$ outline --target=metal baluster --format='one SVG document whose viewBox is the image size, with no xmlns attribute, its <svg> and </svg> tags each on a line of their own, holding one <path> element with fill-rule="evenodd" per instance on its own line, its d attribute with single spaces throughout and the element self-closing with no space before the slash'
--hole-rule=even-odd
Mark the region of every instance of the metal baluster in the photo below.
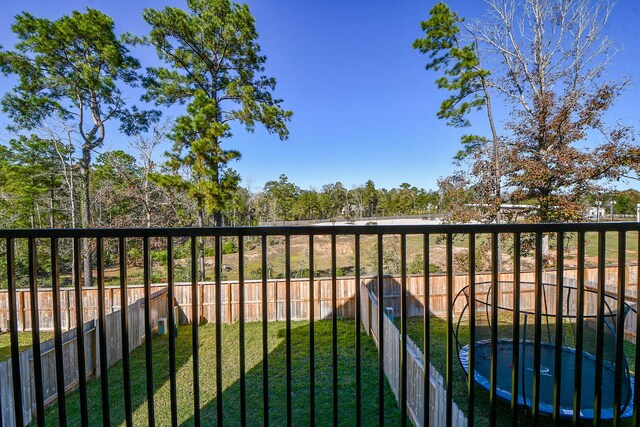
<svg viewBox="0 0 640 427">
<path fill-rule="evenodd" d="M 97 238 L 97 277 L 98 299 L 98 314 L 100 357 L 100 370 L 101 390 L 102 404 L 103 426 L 107 427 L 111 425 L 110 418 L 110 405 L 109 392 L 108 367 L 106 325 L 104 298 L 104 243 L 102 238 Z M 60 395 L 58 395 L 58 406 L 65 404 L 60 401 Z M 54 299 L 54 305 L 59 308 L 59 306 Z M 58 292 L 54 288 L 54 293 Z M 56 267 L 56 276 L 57 274 L 57 265 Z"/>
<path fill-rule="evenodd" d="M 624 360 L 625 356 L 623 351 L 624 347 L 625 323 L 625 297 L 626 275 L 626 233 L 623 231 L 618 231 L 618 279 L 616 325 L 615 357 L 614 404 L 613 422 L 615 427 L 621 425 L 622 396 L 622 387 Z"/>
<path fill-rule="evenodd" d="M 491 342 L 490 349 L 491 353 L 490 368 L 490 425 L 496 425 L 497 419 L 497 401 L 498 357 L 498 313 L 499 276 L 500 272 L 498 249 L 499 251 L 499 234 L 495 232 L 491 236 L 491 277 L 492 281 L 491 300 Z"/>
<path fill-rule="evenodd" d="M 331 281 L 332 291 L 331 295 L 332 319 L 332 377 L 333 383 L 332 387 L 333 407 L 333 425 L 338 426 L 338 348 L 337 341 L 338 337 L 337 318 L 337 301 L 336 297 L 337 291 L 336 273 L 337 268 L 336 255 L 336 234 L 331 234 Z"/>
<path fill-rule="evenodd" d="M 582 370 L 583 348 L 584 316 L 585 262 L 585 232 L 578 232 L 577 249 L 577 276 L 576 317 L 576 341 L 574 387 L 573 412 L 573 422 L 578 427 L 581 423 L 580 413 L 582 394 Z"/>
<path fill-rule="evenodd" d="M 476 319 L 476 309 L 475 305 L 476 297 L 476 276 L 475 272 L 476 268 L 476 235 L 470 232 L 468 245 L 469 261 L 469 298 L 468 302 L 469 316 L 469 335 L 468 368 L 467 384 L 468 392 L 468 425 L 473 426 L 475 418 L 475 382 L 474 378 L 475 360 L 475 349 L 476 333 L 475 329 Z"/>
<path fill-rule="evenodd" d="M 360 235 L 356 233 L 355 238 L 355 292 L 356 296 L 355 319 L 355 333 L 356 367 L 356 426 L 360 427 L 362 420 L 362 408 L 361 401 L 362 397 L 361 382 L 361 324 L 362 320 L 361 313 L 360 271 L 360 265 L 361 261 L 360 256 Z"/>
<path fill-rule="evenodd" d="M 447 271 L 446 275 L 447 279 L 446 299 L 447 303 L 447 313 L 446 317 L 447 325 L 446 348 L 446 366 L 445 371 L 446 393 L 446 418 L 445 422 L 448 427 L 452 426 L 453 407 L 452 409 L 453 399 L 453 320 L 452 316 L 453 302 L 453 255 L 453 237 L 451 233 L 447 233 L 446 238 L 446 267 Z"/>
<path fill-rule="evenodd" d="M 315 426 L 315 304 L 314 291 L 315 277 L 314 273 L 315 269 L 314 252 L 314 235 L 310 234 L 309 237 L 309 290 L 310 300 L 309 304 L 310 310 L 310 341 L 309 380 L 310 418 L 309 422 L 310 426 Z"/>
<path fill-rule="evenodd" d="M 130 358 L 128 324 L 128 300 L 127 281 L 126 248 L 125 238 L 121 236 L 119 239 L 119 267 L 120 279 L 121 313 L 122 350 L 123 370 L 123 381 L 125 408 L 126 427 L 130 427 L 133 425 L 132 416 L 131 381 L 130 376 Z M 78 271 L 74 277 L 79 278 L 79 259 L 78 262 Z"/>
<path fill-rule="evenodd" d="M 222 369 L 222 290 L 221 278 L 222 258 L 222 240 L 221 236 L 215 236 L 215 268 L 214 272 L 216 301 L 215 308 L 215 320 L 216 364 L 216 412 L 217 426 L 223 426 L 223 394 L 224 390 L 223 386 Z M 228 297 L 230 299 L 230 291 Z"/>
<path fill-rule="evenodd" d="M 241 425 L 243 426 L 247 425 L 246 414 L 246 368 L 245 327 L 245 298 L 244 255 L 244 238 L 240 235 L 238 238 L 238 263 L 239 297 L 239 326 L 240 378 L 240 407 Z"/>
<path fill-rule="evenodd" d="M 66 406 L 66 397 L 64 379 L 64 362 L 60 308 L 62 307 L 60 299 L 59 260 L 58 238 L 51 238 L 51 271 L 53 302 L 54 334 L 54 340 L 56 359 L 56 380 L 57 402 L 58 415 L 59 425 L 67 425 Z M 103 396 L 103 420 L 108 418 L 108 405 L 105 410 L 104 403 L 105 401 Z M 102 337 L 103 331 L 100 331 Z M 103 363 L 101 358 L 101 364 Z"/>
<path fill-rule="evenodd" d="M 263 423 L 264 427 L 268 427 L 269 423 L 269 389 L 268 366 L 268 356 L 269 352 L 268 343 L 268 290 L 267 271 L 268 267 L 267 262 L 267 236 L 262 234 L 261 247 L 261 261 L 262 283 L 262 330 L 263 352 L 262 362 L 263 366 Z"/>
<path fill-rule="evenodd" d="M 595 426 L 599 426 L 601 422 L 602 396 L 603 363 L 604 355 L 604 316 L 606 265 L 606 232 L 602 230 L 598 232 L 598 278 L 597 301 L 597 314 L 595 368 L 594 389 L 594 416 L 593 421 Z"/>
<path fill-rule="evenodd" d="M 429 248 L 430 234 L 423 234 L 423 288 L 424 293 L 423 300 L 423 321 L 424 325 L 423 336 L 423 364 L 424 368 L 423 373 L 423 426 L 429 427 L 430 423 L 430 415 L 431 411 L 430 398 L 430 311 L 430 253 Z"/>
<path fill-rule="evenodd" d="M 521 286 L 521 233 L 514 233 L 514 256 L 513 267 L 514 277 L 513 318 L 513 326 L 512 330 L 513 340 L 512 370 L 511 407 L 512 425 L 515 427 L 518 425 L 519 415 L 518 396 L 519 384 L 519 368 L 520 358 L 519 354 L 520 348 L 520 308 L 521 302 L 520 298 Z"/>
<path fill-rule="evenodd" d="M 384 388 L 385 384 L 384 361 L 384 281 L 383 247 L 383 234 L 378 234 L 378 293 L 377 297 L 378 301 L 378 382 L 378 426 L 384 426 Z"/>
<path fill-rule="evenodd" d="M 406 235 L 401 233 L 401 247 L 400 251 L 401 257 L 401 294 L 400 303 L 401 325 L 401 340 L 400 363 L 400 386 L 399 401 L 401 413 L 401 425 L 404 426 L 407 424 L 407 276 L 406 247 Z"/>
<path fill-rule="evenodd" d="M 42 426 L 45 422 L 44 405 L 44 393 L 42 384 L 43 380 L 42 363 L 40 340 L 39 319 L 39 306 L 37 276 L 37 241 L 32 236 L 28 240 L 28 253 L 30 300 L 33 364 L 36 407 L 36 417 L 38 425 Z"/>
<path fill-rule="evenodd" d="M 152 331 L 151 308 L 151 264 L 149 244 L 149 237 L 143 237 L 143 265 L 144 297 L 144 303 L 145 307 L 144 312 L 145 320 L 144 324 L 145 332 L 145 356 L 146 378 L 147 406 L 148 419 L 149 425 L 155 425 L 154 394 L 153 371 L 153 349 L 152 344 L 153 336 Z"/>
<path fill-rule="evenodd" d="M 286 361 L 286 390 L 287 426 L 291 427 L 292 423 L 292 379 L 291 342 L 291 265 L 291 260 L 290 235 L 286 235 L 285 238 L 285 333 Z"/>
<path fill-rule="evenodd" d="M 7 255 L 7 269 L 8 289 L 9 305 L 10 325 L 11 351 L 12 373 L 15 422 L 16 426 L 23 426 L 24 422 L 22 398 L 22 386 L 20 364 L 20 356 L 18 332 L 18 328 L 16 292 L 15 252 L 15 240 L 12 238 L 7 238 L 6 243 Z"/>
<path fill-rule="evenodd" d="M 560 412 L 562 381 L 562 359 L 563 337 L 562 331 L 563 313 L 563 294 L 564 272 L 564 232 L 559 232 L 556 234 L 557 238 L 556 287 L 555 336 L 554 367 L 553 400 L 553 405 L 552 418 L 555 425 L 559 425 L 560 421 Z"/>
<path fill-rule="evenodd" d="M 542 294 L 544 285 L 542 281 L 542 246 L 543 236 L 541 232 L 535 232 L 535 282 L 534 286 L 535 300 L 534 323 L 534 355 L 533 368 L 534 372 L 533 387 L 533 397 L 532 408 L 534 419 L 534 425 L 537 426 L 540 424 L 540 377 L 541 355 L 541 338 L 542 326 L 541 322 L 542 308 Z"/>
<path fill-rule="evenodd" d="M 173 241 L 172 237 L 167 237 L 167 289 L 169 316 L 169 361 L 171 412 L 171 423 L 172 427 L 177 427 L 178 423 L 177 392 L 176 357 L 176 328 L 177 328 L 175 316 L 175 294 L 174 271 L 174 256 Z"/>
<path fill-rule="evenodd" d="M 192 316 L 191 320 L 192 328 L 192 358 L 193 380 L 193 387 L 194 423 L 195 427 L 200 425 L 200 394 L 199 371 L 199 327 L 200 315 L 198 305 L 199 300 L 198 291 L 197 260 L 197 247 L 196 236 L 191 236 L 190 246 L 191 264 L 191 282 Z"/>
<path fill-rule="evenodd" d="M 86 375 L 85 350 L 83 312 L 83 304 L 82 281 L 80 263 L 81 265 L 81 258 L 80 243 L 78 238 L 74 238 L 73 243 L 74 265 L 74 276 L 76 281 L 75 292 L 76 323 L 78 370 L 80 397 L 81 422 L 83 426 L 88 426 L 88 404 Z"/>
</svg>

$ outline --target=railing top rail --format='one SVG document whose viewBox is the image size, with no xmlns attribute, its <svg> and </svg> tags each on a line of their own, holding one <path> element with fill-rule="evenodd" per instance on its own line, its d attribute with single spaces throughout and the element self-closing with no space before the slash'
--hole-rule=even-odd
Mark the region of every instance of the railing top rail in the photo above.
<svg viewBox="0 0 640 427">
<path fill-rule="evenodd" d="M 253 236 L 276 235 L 350 235 L 385 234 L 445 234 L 449 233 L 460 234 L 492 233 L 579 232 L 620 231 L 640 231 L 640 222 L 611 222 L 609 223 L 553 223 L 523 224 L 519 223 L 509 224 L 448 224 L 426 225 L 342 225 L 320 226 L 216 227 L 148 228 L 99 228 L 77 229 L 0 229 L 0 238 L 106 238 L 129 237 L 180 237 L 203 236 Z"/>
</svg>

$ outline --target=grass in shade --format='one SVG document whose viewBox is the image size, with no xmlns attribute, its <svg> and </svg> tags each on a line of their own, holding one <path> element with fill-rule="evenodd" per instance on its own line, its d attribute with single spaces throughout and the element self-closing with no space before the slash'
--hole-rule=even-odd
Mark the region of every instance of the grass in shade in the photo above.
<svg viewBox="0 0 640 427">
<path fill-rule="evenodd" d="M 292 425 L 309 425 L 309 344 L 310 330 L 308 322 L 292 322 L 291 336 L 292 348 Z M 338 371 L 339 425 L 354 425 L 356 408 L 355 381 L 355 322 L 341 319 L 338 323 Z M 285 322 L 268 323 L 269 363 L 269 413 L 271 426 L 286 425 L 286 403 Z M 317 425 L 332 425 L 332 324 L 329 319 L 315 322 L 316 411 L 315 418 Z M 223 400 L 224 425 L 240 425 L 239 347 L 238 343 L 239 327 L 238 323 L 222 326 Z M 262 425 L 263 415 L 262 372 L 262 322 L 246 323 L 246 365 L 247 425 Z M 201 419 L 204 425 L 214 425 L 216 418 L 215 325 L 208 324 L 200 327 L 200 359 Z M 176 345 L 178 422 L 180 426 L 193 425 L 193 384 L 191 346 L 191 325 L 180 326 Z M 155 337 L 153 341 L 153 367 L 155 394 L 154 398 L 156 425 L 170 425 L 170 397 L 168 339 L 167 335 Z M 362 332 L 362 405 L 363 425 L 377 425 L 377 351 L 372 340 Z M 131 389 L 134 425 L 147 425 L 145 348 L 142 346 L 131 353 Z M 119 362 L 109 369 L 110 411 L 112 425 L 124 424 L 124 398 L 122 372 L 123 364 Z M 102 425 L 102 409 L 99 377 L 88 382 L 89 425 Z M 386 382 L 385 402 L 385 425 L 399 425 L 399 410 L 395 399 Z M 78 391 L 67 396 L 68 425 L 78 425 L 80 421 Z M 46 425 L 58 425 L 57 409 L 55 404 L 46 411 Z"/>
</svg>

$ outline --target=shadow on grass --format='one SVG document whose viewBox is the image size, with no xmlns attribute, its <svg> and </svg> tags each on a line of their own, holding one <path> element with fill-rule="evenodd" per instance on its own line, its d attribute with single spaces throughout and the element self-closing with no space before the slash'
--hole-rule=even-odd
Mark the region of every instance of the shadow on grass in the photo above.
<svg viewBox="0 0 640 427">
<path fill-rule="evenodd" d="M 294 425 L 305 425 L 309 423 L 309 322 L 292 322 L 291 338 L 292 346 L 292 416 Z M 355 421 L 355 321 L 338 320 L 339 421 L 341 425 L 353 425 Z M 270 423 L 280 426 L 286 422 L 285 322 L 270 322 L 268 326 Z M 332 421 L 332 385 L 331 320 L 315 321 L 316 395 L 316 424 L 329 425 Z M 262 322 L 246 323 L 246 358 L 247 424 L 261 426 L 263 413 L 262 378 Z M 225 425 L 240 425 L 240 416 L 238 324 L 222 325 L 223 347 L 223 404 Z M 200 391 L 201 420 L 204 425 L 214 425 L 216 416 L 215 325 L 200 326 Z M 193 425 L 193 379 L 191 351 L 191 325 L 180 326 L 176 347 L 178 421 L 180 425 Z M 153 343 L 154 403 L 156 425 L 170 425 L 170 392 L 167 336 L 156 336 Z M 377 351 L 371 339 L 362 331 L 362 412 L 364 425 L 377 424 Z M 146 378 L 145 350 L 143 345 L 131 353 L 131 391 L 134 425 L 147 425 Z M 118 362 L 109 371 L 110 407 L 111 424 L 119 425 L 125 422 L 122 362 Z M 102 407 L 99 377 L 88 382 L 89 425 L 102 425 Z M 385 424 L 399 425 L 399 409 L 387 383 L 385 398 Z M 67 395 L 67 413 L 69 426 L 80 424 L 79 395 L 77 391 Z M 46 425 L 58 425 L 57 409 L 54 404 L 46 412 Z"/>
<path fill-rule="evenodd" d="M 310 420 L 309 359 L 310 355 L 309 346 L 310 328 L 308 322 L 293 322 L 291 331 L 292 377 L 292 425 L 308 425 Z M 356 407 L 355 350 L 355 321 L 339 320 L 338 325 L 338 416 L 340 425 L 355 425 Z M 316 408 L 315 419 L 316 425 L 332 425 L 332 325 L 330 319 L 315 322 L 315 402 Z M 286 425 L 286 351 L 284 322 L 277 326 L 278 346 L 269 353 L 269 420 L 271 425 Z M 377 351 L 371 339 L 362 332 L 362 413 L 364 426 L 377 424 Z M 262 425 L 264 412 L 262 389 L 263 365 L 261 361 L 246 373 L 247 407 L 247 425 Z M 223 395 L 224 425 L 240 426 L 240 386 L 239 380 L 226 387 Z M 385 398 L 385 425 L 399 425 L 399 411 L 396 401 L 387 384 Z M 206 426 L 215 424 L 217 404 L 214 396 L 202 409 L 201 420 Z M 190 418 L 181 425 L 192 425 L 194 419 Z"/>
</svg>

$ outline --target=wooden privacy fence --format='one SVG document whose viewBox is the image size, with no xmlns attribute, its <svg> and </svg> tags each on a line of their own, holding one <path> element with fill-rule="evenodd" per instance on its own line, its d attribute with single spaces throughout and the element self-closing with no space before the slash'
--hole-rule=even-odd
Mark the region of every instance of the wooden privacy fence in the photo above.
<svg viewBox="0 0 640 427">
<path fill-rule="evenodd" d="M 291 279 L 290 294 L 291 320 L 309 320 L 310 284 L 308 279 Z M 285 321 L 286 315 L 285 280 L 269 280 L 267 284 L 267 320 L 272 321 Z M 353 319 L 355 316 L 355 297 L 356 287 L 354 278 L 338 278 L 336 282 L 337 317 Z M 231 323 L 239 320 L 240 289 L 238 282 L 223 282 L 221 286 L 222 323 Z M 331 317 L 332 287 L 332 282 L 330 278 L 322 278 L 314 281 L 313 286 L 315 320 Z M 245 321 L 262 321 L 262 281 L 246 281 L 244 285 L 245 297 Z M 215 322 L 215 283 L 206 282 L 198 285 L 198 302 L 201 319 L 210 322 Z M 174 286 L 174 294 L 182 315 L 181 322 L 186 323 L 191 322 L 192 305 L 192 295 L 191 284 L 181 284 Z"/>
<path fill-rule="evenodd" d="M 291 320 L 309 320 L 310 283 L 308 279 L 291 279 Z M 345 318 L 354 318 L 356 285 L 354 277 L 342 277 L 337 279 L 337 316 Z M 239 321 L 240 285 L 236 282 L 222 282 L 221 289 L 222 322 L 227 323 Z M 268 280 L 267 285 L 268 321 L 285 320 L 285 280 Z M 245 321 L 262 321 L 262 281 L 245 281 Z M 331 278 L 318 278 L 313 283 L 315 319 L 329 318 L 331 314 Z M 430 274 L 430 300 L 432 313 L 441 317 L 447 314 L 446 300 L 447 280 L 445 274 Z M 203 321 L 215 322 L 215 283 L 201 282 L 197 286 L 199 312 Z M 422 275 L 407 277 L 408 313 L 410 317 L 422 314 L 422 303 L 424 295 L 424 283 Z M 53 331 L 53 301 L 51 288 L 40 288 L 38 294 L 40 329 Z M 61 293 L 61 317 L 63 330 L 75 329 L 75 300 L 73 288 L 62 288 Z M 181 310 L 181 323 L 191 322 L 192 300 L 191 283 L 175 283 L 175 299 Z M 18 330 L 30 331 L 30 290 L 17 290 Z M 83 314 L 85 320 L 98 318 L 98 293 L 96 288 L 83 288 Z M 388 306 L 398 307 L 400 277 L 386 276 L 384 280 L 385 300 Z M 120 311 L 120 287 L 106 287 L 104 293 L 105 313 Z M 638 281 L 638 266 L 626 266 L 625 274 L 627 286 L 626 293 L 629 301 L 635 305 L 636 285 Z M 0 290 L 0 331 L 7 330 L 9 315 L 8 296 L 6 290 Z M 605 282 L 609 290 L 616 290 L 619 269 L 613 266 L 605 269 Z M 144 286 L 130 284 L 127 288 L 129 305 L 144 297 Z M 454 274 L 453 295 L 469 283 L 468 274 Z M 592 286 L 596 286 L 598 269 L 585 269 L 585 280 Z M 521 272 L 521 282 L 534 282 L 534 272 Z M 492 276 L 488 273 L 477 273 L 476 282 L 490 281 Z M 565 269 L 564 274 L 565 279 L 576 279 L 576 269 Z M 513 273 L 500 273 L 500 281 L 513 281 Z M 554 280 L 554 270 L 545 272 L 544 280 Z M 151 288 L 153 292 L 166 288 L 166 284 L 154 284 Z M 463 307 L 460 301 L 454 308 L 456 315 Z M 364 280 L 376 284 L 375 276 Z"/>
<path fill-rule="evenodd" d="M 29 348 L 20 354 L 21 389 L 24 421 L 26 425 L 32 422 L 32 413 L 36 410 L 35 393 L 35 383 L 33 367 L 33 349 Z M 15 426 L 13 378 L 10 359 L 0 362 L 0 415 L 3 426 Z M 63 357 L 65 393 L 77 387 L 79 380 L 77 350 L 77 329 L 75 328 L 63 333 Z M 43 369 L 42 380 L 45 403 L 47 405 L 56 401 L 57 397 L 56 375 L 54 339 L 41 343 L 42 365 Z M 85 369 L 87 376 L 100 375 L 100 344 L 98 324 L 97 320 L 92 319 L 84 323 L 85 355 Z M 116 311 L 105 315 L 106 336 L 107 366 L 112 366 L 122 358 L 122 344 L 121 311 Z M 129 345 L 131 352 L 145 342 L 144 324 L 144 298 L 128 305 Z M 152 325 L 156 325 L 159 318 L 168 316 L 168 305 L 166 287 L 153 293 L 151 299 L 151 315 Z"/>
<path fill-rule="evenodd" d="M 423 353 L 415 343 L 407 335 L 407 383 L 406 402 L 409 414 L 415 426 L 423 426 L 425 413 L 424 402 L 424 374 Z M 400 354 L 402 346 L 400 331 L 386 314 L 383 321 L 384 371 L 396 400 L 399 400 L 400 380 Z M 438 371 L 430 363 L 429 368 L 429 402 L 430 406 L 427 412 L 429 419 L 429 425 L 437 426 L 446 425 L 446 390 L 444 380 Z M 363 282 L 360 286 L 362 323 L 365 330 L 379 346 L 378 321 L 378 303 L 376 297 Z M 465 415 L 453 401 L 453 412 L 452 427 L 466 427 L 468 423 Z"/>
<path fill-rule="evenodd" d="M 446 316 L 447 310 L 447 280 L 445 275 L 430 275 L 430 308 L 433 314 L 442 317 Z M 424 296 L 424 281 L 422 276 L 407 276 L 407 312 L 409 317 L 422 315 Z M 386 276 L 384 280 L 384 291 L 385 305 L 393 307 L 395 311 L 399 310 L 400 286 L 400 277 Z M 636 289 L 638 282 L 638 267 L 634 265 L 626 268 L 625 277 L 627 301 L 633 306 L 636 301 Z M 607 267 L 605 273 L 605 283 L 607 291 L 612 292 L 617 291 L 618 273 L 617 267 Z M 469 283 L 469 276 L 465 274 L 455 274 L 453 280 L 453 297 Z M 598 270 L 594 269 L 585 269 L 585 286 L 597 289 L 597 278 Z M 502 285 L 499 292 L 501 298 L 500 305 L 507 306 L 512 306 L 511 300 L 513 296 L 512 290 Z M 565 285 L 576 286 L 577 270 L 565 270 L 563 275 Z M 544 283 L 556 283 L 556 275 L 554 270 L 546 270 L 542 278 Z M 521 282 L 535 282 L 535 272 L 521 272 L 520 277 Z M 475 283 L 490 282 L 492 278 L 491 273 L 477 273 Z M 499 273 L 499 282 L 514 282 L 514 273 Z M 459 299 L 453 309 L 454 316 L 462 311 L 465 303 Z M 365 280 L 376 294 L 377 279 L 373 277 Z M 524 299 L 521 304 L 533 308 L 533 300 Z"/>
<path fill-rule="evenodd" d="M 308 279 L 292 279 L 291 284 L 291 320 L 309 320 L 310 285 Z M 286 312 L 285 288 L 287 283 L 283 280 L 271 280 L 267 282 L 268 321 L 284 320 Z M 222 321 L 227 324 L 239 320 L 240 289 L 238 282 L 223 282 L 221 286 Z M 351 278 L 339 278 L 337 282 L 337 313 L 340 318 L 355 318 L 355 280 Z M 262 321 L 262 281 L 246 281 L 244 285 L 245 295 L 245 321 Z M 331 278 L 316 279 L 313 286 L 315 319 L 323 319 L 331 316 Z M 216 284 L 211 282 L 202 282 L 197 284 L 198 304 L 201 320 L 215 322 Z M 39 288 L 38 293 L 40 331 L 54 331 L 53 312 L 53 297 L 51 288 Z M 180 323 L 190 323 L 192 310 L 192 283 L 176 283 L 174 287 L 175 302 L 180 308 Z M 63 288 L 61 292 L 61 304 L 60 308 L 63 330 L 75 329 L 75 297 L 73 288 Z M 31 330 L 30 290 L 21 290 L 17 292 L 18 329 L 24 331 Z M 83 288 L 83 311 L 84 319 L 98 318 L 98 295 L 97 288 Z M 104 302 L 106 314 L 120 311 L 120 287 L 106 287 L 104 291 Z M 0 293 L 0 331 L 8 331 L 9 310 L 8 293 L 3 289 Z M 139 285 L 129 285 L 127 288 L 129 304 L 144 298 L 144 287 Z M 166 284 L 154 284 L 151 288 L 152 292 L 168 289 Z"/>
<path fill-rule="evenodd" d="M 65 331 L 76 328 L 76 320 L 75 311 L 76 307 L 75 298 L 75 291 L 73 287 L 60 289 L 60 308 L 61 328 Z M 38 288 L 39 328 L 43 331 L 54 331 L 53 302 L 53 293 L 51 288 Z M 25 331 L 31 331 L 31 294 L 29 289 L 17 289 L 16 294 L 16 306 L 18 330 Z M 83 288 L 83 317 L 86 320 L 98 318 L 98 292 L 96 287 Z M 109 287 L 104 288 L 104 298 L 105 314 L 117 312 L 121 309 L 120 287 Z M 0 331 L 8 331 L 9 319 L 9 305 L 8 292 L 4 288 L 0 293 Z M 129 285 L 127 289 L 128 303 L 132 304 L 144 298 L 144 285 Z M 166 290 L 166 284 L 156 284 L 151 287 L 152 294 L 160 290 Z"/>
</svg>

